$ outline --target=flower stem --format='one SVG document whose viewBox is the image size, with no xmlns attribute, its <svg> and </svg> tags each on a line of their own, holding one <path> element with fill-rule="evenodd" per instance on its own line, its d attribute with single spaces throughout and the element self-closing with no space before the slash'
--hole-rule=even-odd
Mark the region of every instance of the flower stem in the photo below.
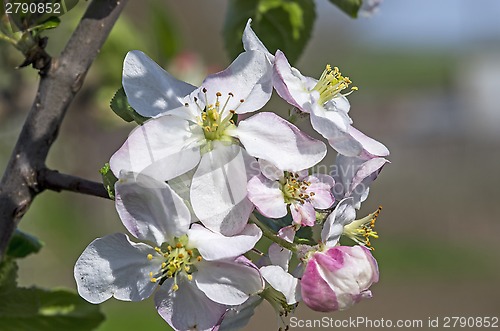
<svg viewBox="0 0 500 331">
<path fill-rule="evenodd" d="M 294 252 L 298 251 L 296 245 L 283 239 L 279 237 L 266 225 L 262 222 L 252 213 L 250 216 L 250 220 L 259 227 L 262 231 L 264 236 L 272 241 L 285 248 L 293 252 Z"/>
</svg>

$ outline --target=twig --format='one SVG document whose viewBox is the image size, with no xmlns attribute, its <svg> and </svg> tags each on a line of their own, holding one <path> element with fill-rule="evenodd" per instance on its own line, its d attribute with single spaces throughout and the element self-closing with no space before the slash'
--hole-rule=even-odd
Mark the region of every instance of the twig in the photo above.
<svg viewBox="0 0 500 331">
<path fill-rule="evenodd" d="M 82 85 L 87 72 L 127 1 L 128 0 L 94 0 L 89 5 L 83 17 L 59 58 L 52 59 L 49 69 L 41 78 L 37 94 L 23 127 L 0 184 L 0 259 L 2 258 L 11 236 L 17 225 L 37 194 L 44 190 L 38 178 L 39 171 L 46 168 L 45 161 L 51 146 L 56 138 L 59 128 L 69 106 Z"/>
<path fill-rule="evenodd" d="M 55 170 L 43 169 L 38 174 L 38 181 L 39 185 L 47 189 L 59 192 L 63 190 L 95 196 L 110 199 L 108 193 L 102 183 L 94 182 L 78 177 L 66 174 L 62 174 Z"/>
</svg>

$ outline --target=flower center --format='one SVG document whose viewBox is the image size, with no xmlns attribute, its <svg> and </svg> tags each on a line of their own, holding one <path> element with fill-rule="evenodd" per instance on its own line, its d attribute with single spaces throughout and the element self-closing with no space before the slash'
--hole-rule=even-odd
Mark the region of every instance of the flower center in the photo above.
<svg viewBox="0 0 500 331">
<path fill-rule="evenodd" d="M 205 95 L 205 108 L 202 110 L 200 106 L 201 115 L 197 118 L 197 122 L 203 129 L 206 140 L 210 141 L 217 140 L 232 142 L 232 138 L 225 133 L 228 128 L 235 128 L 235 124 L 232 118 L 235 113 L 235 110 L 226 110 L 229 100 L 235 96 L 230 92 L 227 97 L 227 98 L 222 106 L 219 99 L 223 96 L 220 92 L 216 92 L 216 99 L 215 104 L 208 104 L 207 99 L 207 91 L 204 87 L 203 91 Z M 244 102 L 243 98 L 240 103 Z"/>
<path fill-rule="evenodd" d="M 173 290 L 176 291 L 178 289 L 177 280 L 178 275 L 181 274 L 185 275 L 188 280 L 192 280 L 192 274 L 197 270 L 195 264 L 201 261 L 202 257 L 196 249 L 191 249 L 187 247 L 188 239 L 187 235 L 183 235 L 182 237 L 175 239 L 175 245 L 171 245 L 165 244 L 161 247 L 155 247 L 156 254 L 147 254 L 147 260 L 162 259 L 161 269 L 155 274 L 151 271 L 149 275 L 151 282 L 162 284 L 166 279 L 173 278 L 174 280 Z"/>
<path fill-rule="evenodd" d="M 288 204 L 296 202 L 303 204 L 310 198 L 315 195 L 315 192 L 307 191 L 311 183 L 303 180 L 298 180 L 299 175 L 295 173 L 285 172 L 284 178 L 280 182 L 282 191 L 284 195 L 285 202 Z"/>
<path fill-rule="evenodd" d="M 341 94 L 342 91 L 347 88 L 352 83 L 349 77 L 343 77 L 337 66 L 332 69 L 330 65 L 327 65 L 316 85 L 312 88 L 320 93 L 320 98 L 317 102 L 322 105 L 327 102 L 340 95 L 346 96 L 355 91 L 359 89 L 356 87 L 351 87 L 351 91 L 345 94 Z"/>
<path fill-rule="evenodd" d="M 369 249 L 374 250 L 374 249 L 371 245 L 370 238 L 376 239 L 379 237 L 377 232 L 374 229 L 376 220 L 382 208 L 380 205 L 376 211 L 361 219 L 352 222 L 344 227 L 343 234 L 350 238 L 352 240 L 361 245 L 367 246 Z"/>
</svg>

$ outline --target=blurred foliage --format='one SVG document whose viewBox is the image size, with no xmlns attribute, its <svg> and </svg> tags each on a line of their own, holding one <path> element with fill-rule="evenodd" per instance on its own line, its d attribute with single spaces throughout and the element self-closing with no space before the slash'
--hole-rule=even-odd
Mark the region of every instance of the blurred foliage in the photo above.
<svg viewBox="0 0 500 331">
<path fill-rule="evenodd" d="M 363 2 L 363 0 L 329 0 L 330 2 L 334 4 L 351 17 L 353 18 L 357 18 L 357 16 Z"/>
<path fill-rule="evenodd" d="M 29 234 L 16 229 L 12 238 L 8 246 L 7 255 L 14 258 L 23 258 L 31 254 L 39 252 L 43 245 L 43 243 L 37 238 Z"/>
</svg>

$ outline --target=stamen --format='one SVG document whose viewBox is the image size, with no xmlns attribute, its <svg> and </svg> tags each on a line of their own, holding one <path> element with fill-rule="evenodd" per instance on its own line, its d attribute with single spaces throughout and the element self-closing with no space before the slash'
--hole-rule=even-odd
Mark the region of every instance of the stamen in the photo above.
<svg viewBox="0 0 500 331">
<path fill-rule="evenodd" d="M 377 218 L 379 216 L 382 206 L 380 206 L 376 211 L 361 219 L 353 221 L 353 222 L 345 226 L 343 234 L 347 236 L 352 240 L 359 244 L 367 247 L 372 250 L 374 250 L 370 242 L 370 238 L 379 239 L 378 233 L 374 229 Z"/>
</svg>

